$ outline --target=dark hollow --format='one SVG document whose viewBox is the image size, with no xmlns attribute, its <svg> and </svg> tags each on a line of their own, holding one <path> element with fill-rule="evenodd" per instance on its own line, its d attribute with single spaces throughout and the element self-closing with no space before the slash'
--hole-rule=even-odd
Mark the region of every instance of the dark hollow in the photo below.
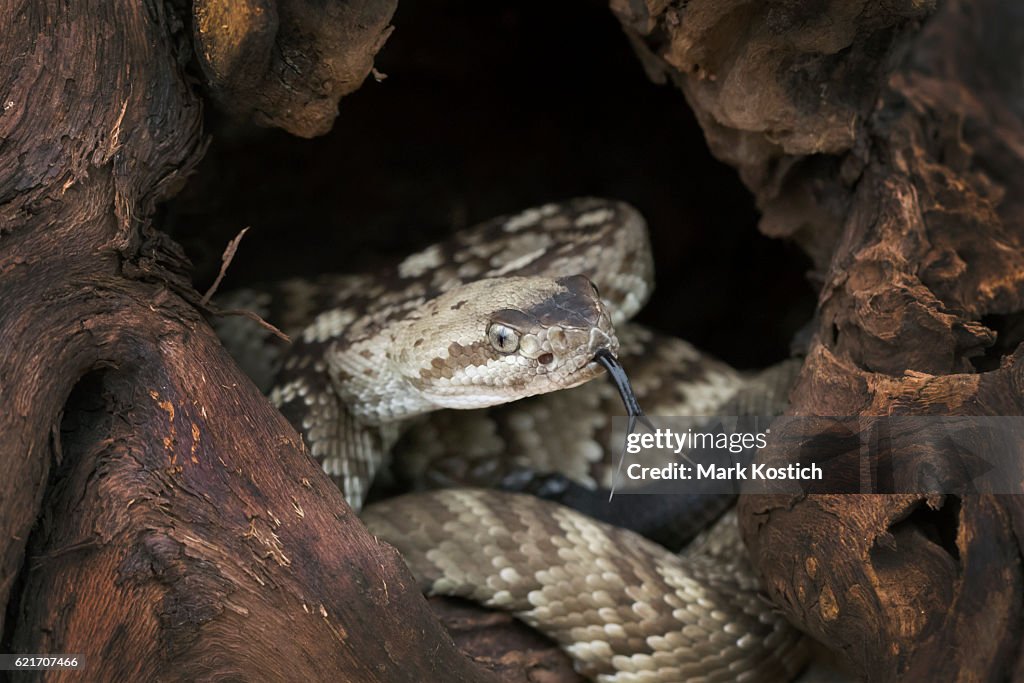
<svg viewBox="0 0 1024 683">
<path fill-rule="evenodd" d="M 597 195 L 623 199 L 638 207 L 650 223 L 657 261 L 658 289 L 639 320 L 688 340 L 739 367 L 761 367 L 787 356 L 791 337 L 813 312 L 814 294 L 803 277 L 810 264 L 795 247 L 758 234 L 754 203 L 733 170 L 713 159 L 682 94 L 670 85 L 656 86 L 647 77 L 613 15 L 600 2 L 402 2 L 394 19 L 395 30 L 376 62 L 384 82 L 370 82 L 343 102 L 333 132 L 322 138 L 304 141 L 278 131 L 242 128 L 209 114 L 207 129 L 215 136 L 210 151 L 184 193 L 165 207 L 160 223 L 184 243 L 197 266 L 196 285 L 202 291 L 213 281 L 225 243 L 241 229 L 252 225 L 223 285 L 227 288 L 298 274 L 359 270 L 399 257 L 456 229 L 498 214 L 577 195 Z"/>
</svg>

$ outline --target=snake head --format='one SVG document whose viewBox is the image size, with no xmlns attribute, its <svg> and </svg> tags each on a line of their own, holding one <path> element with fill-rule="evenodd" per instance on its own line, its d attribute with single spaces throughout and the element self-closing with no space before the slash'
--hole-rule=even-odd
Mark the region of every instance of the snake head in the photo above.
<svg viewBox="0 0 1024 683">
<path fill-rule="evenodd" d="M 514 277 L 485 279 L 456 287 L 427 302 L 419 315 L 402 323 L 392 340 L 389 360 L 393 370 L 434 407 L 479 408 L 579 385 L 601 374 L 603 369 L 595 359 L 599 353 L 617 354 L 618 342 L 607 310 L 595 285 L 583 275 L 553 279 L 544 277 Z"/>
</svg>

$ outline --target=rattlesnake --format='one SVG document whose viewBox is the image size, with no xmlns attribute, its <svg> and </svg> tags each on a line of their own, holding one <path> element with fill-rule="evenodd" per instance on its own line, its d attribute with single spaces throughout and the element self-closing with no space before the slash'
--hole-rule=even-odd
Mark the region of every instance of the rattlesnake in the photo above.
<svg viewBox="0 0 1024 683">
<path fill-rule="evenodd" d="M 217 330 L 233 355 L 303 435 L 312 453 L 358 511 L 399 437 L 415 419 L 443 408 L 482 408 L 584 384 L 572 392 L 558 392 L 577 407 L 608 400 L 589 380 L 602 373 L 596 358 L 619 355 L 619 331 L 627 347 L 649 348 L 652 334 L 625 322 L 647 302 L 654 273 L 644 220 L 625 203 L 587 198 L 539 207 L 488 222 L 406 258 L 390 271 L 364 276 L 329 276 L 312 283 L 295 279 L 264 290 L 236 293 L 225 305 L 250 309 L 296 335 L 290 349 L 276 344 L 268 334 L 237 318 L 221 319 Z M 727 514 L 702 543 L 677 556 L 633 533 L 602 524 L 568 508 L 528 496 L 474 489 L 410 494 L 370 506 L 362 515 L 370 530 L 397 546 L 426 591 L 466 596 L 514 612 L 562 644 L 581 672 L 602 681 L 784 680 L 796 674 L 806 656 L 801 638 L 762 597 L 742 554 L 735 519 Z M 678 342 L 663 344 L 678 361 L 654 371 L 660 384 L 691 389 L 688 406 L 660 403 L 666 414 L 711 414 L 742 394 L 747 379 Z M 588 445 L 572 476 L 588 485 L 608 485 L 602 448 Z M 405 440 L 405 451 L 423 452 L 431 430 L 454 433 L 437 412 L 440 423 L 422 426 Z M 505 426 L 549 455 L 556 450 L 536 441 L 537 415 Z M 434 462 L 450 462 L 460 449 L 475 450 L 463 437 L 434 453 Z M 560 414 L 547 409 L 549 434 Z M 694 377 L 679 377 L 683 362 Z M 580 427 L 565 419 L 566 432 Z"/>
</svg>

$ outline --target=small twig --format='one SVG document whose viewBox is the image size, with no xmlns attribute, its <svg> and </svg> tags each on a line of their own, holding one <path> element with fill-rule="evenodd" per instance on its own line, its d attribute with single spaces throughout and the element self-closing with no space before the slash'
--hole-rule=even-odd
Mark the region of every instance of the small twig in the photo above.
<svg viewBox="0 0 1024 683">
<path fill-rule="evenodd" d="M 251 226 L 243 229 L 228 243 L 222 256 L 222 264 L 219 272 L 214 282 L 204 295 L 200 301 L 201 305 L 206 306 L 218 288 L 229 266 L 233 259 L 241 240 Z"/>
<path fill-rule="evenodd" d="M 255 313 L 244 309 L 223 310 L 210 304 L 210 300 L 217 290 L 236 253 L 242 239 L 251 226 L 243 229 L 228 243 L 222 256 L 222 264 L 219 272 L 214 282 L 200 300 L 199 305 L 207 311 L 218 316 L 239 315 L 249 318 L 280 339 L 287 343 L 291 342 L 290 337 Z"/>
<path fill-rule="evenodd" d="M 291 342 L 290 337 L 272 324 L 268 322 L 252 311 L 244 309 L 237 309 L 223 310 L 208 306 L 207 310 L 214 314 L 219 316 L 240 315 L 249 318 L 280 339 L 287 343 Z"/>
</svg>

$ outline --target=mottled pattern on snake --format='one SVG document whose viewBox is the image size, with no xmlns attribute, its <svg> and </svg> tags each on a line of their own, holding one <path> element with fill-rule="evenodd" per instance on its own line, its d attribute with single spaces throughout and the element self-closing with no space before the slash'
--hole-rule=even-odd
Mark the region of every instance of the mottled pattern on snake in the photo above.
<svg viewBox="0 0 1024 683">
<path fill-rule="evenodd" d="M 587 488 L 611 489 L 617 455 L 624 441 L 625 420 L 614 420 L 623 413 L 618 391 L 608 382 L 594 381 L 581 386 L 483 410 L 464 412 L 438 411 L 415 423 L 393 448 L 394 467 L 402 481 L 417 489 L 463 485 L 494 488 L 517 469 L 539 472 L 559 472 Z M 683 415 L 695 428 L 706 423 L 699 416 L 734 415 L 774 416 L 782 413 L 788 401 L 788 392 L 802 364 L 797 360 L 785 361 L 759 373 L 741 373 L 680 339 L 663 335 L 636 324 L 618 324 L 619 358 L 629 372 L 634 390 L 644 409 L 653 416 L 675 416 L 674 426 L 684 425 Z M 645 452 L 631 459 L 647 466 L 657 466 L 660 462 L 644 462 Z M 631 486 L 629 479 L 616 484 L 625 490 Z"/>
<path fill-rule="evenodd" d="M 426 593 L 459 596 L 512 613 L 551 636 L 573 659 L 578 671 L 603 683 L 678 683 L 684 681 L 789 681 L 806 662 L 806 645 L 800 635 L 758 593 L 758 582 L 744 558 L 734 516 L 730 515 L 679 557 L 635 534 L 600 523 L 567 508 L 522 495 L 463 488 L 404 496 L 370 506 L 362 517 L 371 531 L 397 547 Z"/>
<path fill-rule="evenodd" d="M 264 331 L 239 318 L 220 324 L 219 332 L 247 371 L 266 387 L 274 377 L 273 399 L 302 433 L 313 454 L 338 481 L 350 502 L 358 508 L 377 469 L 409 421 L 439 408 L 494 404 L 579 384 L 599 373 L 590 361 L 597 343 L 616 352 L 620 344 L 610 323 L 636 353 L 658 346 L 672 366 L 637 375 L 643 390 L 689 388 L 683 414 L 716 413 L 743 396 L 751 381 L 680 342 L 658 344 L 649 332 L 624 325 L 649 296 L 652 272 L 644 222 L 636 211 L 621 203 L 587 199 L 532 209 L 512 217 L 497 219 L 411 256 L 386 274 L 324 278 L 314 285 L 292 280 L 265 294 L 240 294 L 228 305 L 253 309 L 295 336 L 296 344 L 284 353 Z M 602 525 L 570 510 L 530 498 L 487 492 L 435 492 L 388 502 L 368 512 L 370 526 L 399 547 L 420 579 L 444 570 L 427 584 L 433 590 L 480 591 L 476 596 L 515 611 L 562 642 L 581 670 L 607 681 L 732 680 L 785 680 L 798 668 L 803 657 L 799 637 L 762 599 L 733 542 L 723 543 L 733 554 L 679 558 L 631 533 Z M 578 327 L 592 330 L 573 342 L 583 353 L 551 347 L 551 321 L 535 330 L 527 359 L 540 376 L 543 354 L 558 352 L 563 374 L 524 388 L 518 380 L 465 402 L 459 392 L 420 391 L 420 380 L 474 384 L 464 370 L 502 360 L 489 353 L 481 365 L 463 362 L 482 348 L 481 336 L 489 329 L 488 295 L 504 284 L 501 297 L 517 297 L 513 309 L 539 322 L 545 312 L 572 318 L 577 307 L 592 309 Z M 558 430 L 538 429 L 595 402 L 603 405 L 588 428 L 607 429 L 608 391 L 593 383 L 546 396 L 556 407 L 537 408 L 547 416 L 510 417 L 505 430 L 522 440 L 521 450 L 555 456 L 557 447 L 545 448 Z M 607 483 L 602 448 L 590 433 L 581 439 L 584 466 L 573 475 L 591 485 Z M 518 576 L 528 603 L 535 590 L 558 606 L 556 614 L 511 599 L 513 591 L 486 593 Z M 511 538 L 522 552 L 471 559 L 471 551 L 487 547 L 487 538 Z M 424 325 L 403 336 L 403 324 L 422 322 L 430 310 L 447 317 L 427 327 L 437 338 L 427 342 Z M 403 366 L 398 355 L 422 338 L 428 353 Z M 464 309 L 479 308 L 464 332 L 477 340 L 456 340 Z M 583 280 L 561 279 L 579 273 L 588 276 L 601 290 L 598 306 Z M 504 313 L 508 327 L 525 327 L 522 318 Z M 538 445 L 528 426 L 545 434 Z M 275 315 L 270 304 L 285 307 L 285 315 Z M 736 535 L 727 525 L 715 537 Z M 779 399 L 773 379 L 764 384 Z M 470 450 L 479 442 L 461 437 Z M 469 285 L 472 297 L 456 291 Z M 564 425 L 588 424 L 566 419 Z"/>
<path fill-rule="evenodd" d="M 274 376 L 271 399 L 302 434 L 312 454 L 339 483 L 351 505 L 358 509 L 397 437 L 411 418 L 442 408 L 481 407 L 575 386 L 601 373 L 593 358 L 598 348 L 619 349 L 613 326 L 635 314 L 648 298 L 654 275 L 644 219 L 628 204 L 597 199 L 581 199 L 531 209 L 517 215 L 489 221 L 406 258 L 393 269 L 371 275 L 327 277 L 312 285 L 291 280 L 264 294 L 238 294 L 223 306 L 247 307 L 283 326 L 295 338 L 291 348 L 273 355 L 274 343 L 249 320 L 229 319 L 219 322 L 218 332 L 246 371 L 264 385 Z M 516 349 L 497 352 L 487 335 L 495 322 L 516 333 Z M 290 308 L 284 315 L 274 316 L 270 303 Z"/>
</svg>

